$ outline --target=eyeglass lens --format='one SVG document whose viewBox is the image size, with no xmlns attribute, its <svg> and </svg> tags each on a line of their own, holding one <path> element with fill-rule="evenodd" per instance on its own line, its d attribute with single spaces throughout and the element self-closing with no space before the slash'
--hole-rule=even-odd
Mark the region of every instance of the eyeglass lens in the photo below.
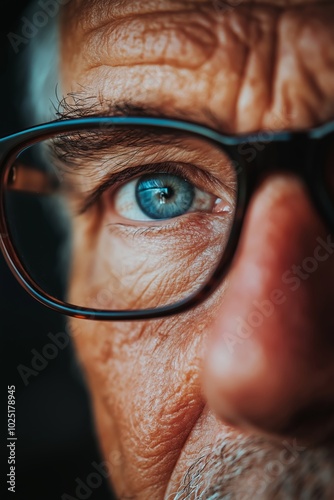
<svg viewBox="0 0 334 500">
<path fill-rule="evenodd" d="M 197 292 L 209 279 L 221 260 L 229 240 L 235 214 L 237 194 L 237 177 L 232 161 L 220 147 L 204 138 L 179 131 L 158 130 L 146 127 L 113 127 L 106 129 L 83 130 L 60 134 L 34 144 L 19 153 L 8 166 L 9 172 L 4 198 L 4 206 L 9 236 L 18 259 L 28 275 L 48 295 L 76 306 L 102 310 L 138 310 L 171 305 Z"/>
</svg>

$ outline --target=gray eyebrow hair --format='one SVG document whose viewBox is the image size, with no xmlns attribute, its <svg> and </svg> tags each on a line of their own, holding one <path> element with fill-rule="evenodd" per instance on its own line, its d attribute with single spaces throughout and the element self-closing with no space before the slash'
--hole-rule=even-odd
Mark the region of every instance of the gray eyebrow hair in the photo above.
<svg viewBox="0 0 334 500">
<path fill-rule="evenodd" d="M 158 106 L 151 106 L 144 103 L 139 105 L 127 100 L 119 101 L 114 103 L 101 97 L 90 96 L 85 92 L 79 92 L 77 93 L 71 93 L 64 97 L 58 102 L 58 106 L 55 112 L 58 119 L 73 119 L 86 117 L 107 116 L 124 117 L 122 116 L 159 117 L 165 118 L 170 117 Z M 186 113 L 182 114 L 186 117 Z"/>
<path fill-rule="evenodd" d="M 101 127 L 95 129 L 62 134 L 58 136 L 50 142 L 51 152 L 57 158 L 73 168 L 79 160 L 78 168 L 82 170 L 82 158 L 86 159 L 93 159 L 106 153 L 110 153 L 110 147 L 118 148 L 117 153 L 118 156 L 124 154 L 127 150 L 140 147 L 143 148 L 160 145 L 169 145 L 172 137 L 174 144 L 179 144 L 180 140 L 176 138 L 172 131 L 161 134 L 150 127 L 146 128 L 137 127 L 105 128 Z"/>
<path fill-rule="evenodd" d="M 194 117 L 194 110 L 188 111 L 178 107 L 174 106 L 172 112 L 167 112 L 163 107 L 158 104 L 135 103 L 126 99 L 113 102 L 101 96 L 93 96 L 84 90 L 79 92 L 69 94 L 63 97 L 58 103 L 55 113 L 58 119 L 74 119 L 86 117 L 108 116 L 121 117 L 131 116 L 176 119 L 189 120 L 193 121 Z M 198 109 L 196 114 L 200 116 L 206 116 L 211 123 L 218 128 L 219 124 L 219 120 L 206 108 L 204 109 Z"/>
</svg>

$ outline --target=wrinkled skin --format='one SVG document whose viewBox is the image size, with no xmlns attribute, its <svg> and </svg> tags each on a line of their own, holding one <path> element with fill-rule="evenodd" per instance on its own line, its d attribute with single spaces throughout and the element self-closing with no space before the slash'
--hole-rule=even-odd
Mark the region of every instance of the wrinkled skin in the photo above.
<svg viewBox="0 0 334 500">
<path fill-rule="evenodd" d="M 251 202 L 236 255 L 224 285 L 204 304 L 180 316 L 142 322 L 114 322 L 72 321 L 78 355 L 84 368 L 91 393 L 100 443 L 110 470 L 113 487 L 120 498 L 153 499 L 174 498 L 189 468 L 200 458 L 207 455 L 207 464 L 197 479 L 199 491 L 214 485 L 222 498 L 291 498 L 334 498 L 332 438 L 334 431 L 334 312 L 334 259 L 330 245 L 319 250 L 318 268 L 291 283 L 281 277 L 315 253 L 318 238 L 328 242 L 329 232 L 316 211 L 300 179 L 281 173 L 264 177 Z M 72 0 L 64 9 L 62 20 L 62 85 L 64 94 L 78 92 L 114 103 L 126 100 L 137 106 L 147 105 L 168 116 L 191 119 L 229 133 L 240 133 L 264 129 L 307 128 L 334 118 L 334 5 L 331 1 L 293 0 L 234 2 L 228 10 L 216 2 L 177 0 Z M 254 311 L 254 304 L 269 300 L 276 289 L 276 305 L 244 339 L 229 344 L 224 336 L 237 332 L 237 318 L 247 320 Z M 92 241 L 99 241 L 99 211 L 81 232 L 80 253 L 92 252 Z M 91 285 L 85 271 L 74 274 L 72 288 L 85 294 Z M 97 260 L 106 251 L 96 242 Z M 292 442 L 293 452 L 287 450 L 287 441 Z"/>
</svg>

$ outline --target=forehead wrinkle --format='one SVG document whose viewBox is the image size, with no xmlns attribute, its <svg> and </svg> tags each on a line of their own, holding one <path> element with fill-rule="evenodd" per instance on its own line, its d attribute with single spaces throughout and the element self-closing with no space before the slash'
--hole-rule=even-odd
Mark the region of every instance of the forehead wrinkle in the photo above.
<svg viewBox="0 0 334 500">
<path fill-rule="evenodd" d="M 84 61 L 89 58 L 90 69 L 105 64 L 112 67 L 141 64 L 169 64 L 176 67 L 197 68 L 209 59 L 217 45 L 217 38 L 214 32 L 214 26 L 217 16 L 225 14 L 224 6 L 230 5 L 234 9 L 260 4 L 278 9 L 316 4 L 330 4 L 333 0 L 137 0 L 74 0 L 63 10 L 62 29 L 71 34 L 72 43 L 67 45 L 73 50 L 73 56 Z"/>
<path fill-rule="evenodd" d="M 236 8 L 242 5 L 252 5 L 261 4 L 265 6 L 274 6 L 283 8 L 288 7 L 302 6 L 312 4 L 318 4 L 331 3 L 333 0 L 72 0 L 70 5 L 66 6 L 67 19 L 69 13 L 72 13 L 74 18 L 79 20 L 82 25 L 87 29 L 91 29 L 107 21 L 105 20 L 119 19 L 134 15 L 182 10 L 191 10 L 206 5 L 218 10 L 226 5 Z"/>
<path fill-rule="evenodd" d="M 212 4 L 212 0 L 120 0 L 116 1 L 104 0 L 78 0 L 70 6 L 69 13 L 74 9 L 76 20 L 79 16 L 81 26 L 84 31 L 88 31 L 100 27 L 109 22 L 125 19 L 129 17 L 138 16 L 146 14 L 154 14 L 193 10 L 207 4 Z"/>
<path fill-rule="evenodd" d="M 157 14 L 143 14 L 137 17 L 127 18 L 120 21 L 111 22 L 104 26 L 95 29 L 83 36 L 82 42 L 86 45 L 89 52 L 89 64 L 90 70 L 96 66 L 106 65 L 114 67 L 121 66 L 147 64 L 168 64 L 176 67 L 189 68 L 197 68 L 203 65 L 213 55 L 218 43 L 217 38 L 212 28 L 212 21 L 203 13 L 185 11 L 185 12 Z M 86 51 L 81 48 L 80 53 L 85 57 Z"/>
<path fill-rule="evenodd" d="M 62 78 L 65 93 L 72 93 L 83 88 L 114 103 L 126 100 L 138 105 L 159 106 L 165 115 L 175 115 L 175 107 L 186 110 L 190 119 L 215 127 L 210 117 L 199 114 L 199 108 L 204 106 L 217 118 L 218 129 L 231 133 L 238 133 L 268 129 L 296 128 L 312 126 L 332 118 L 331 66 L 327 62 L 323 48 L 330 45 L 332 10 L 327 2 L 329 14 L 326 7 L 321 9 L 312 8 L 287 10 L 282 17 L 280 33 L 268 23 L 282 15 L 283 11 L 266 7 L 249 8 L 243 6 L 237 11 L 218 17 L 204 10 L 200 20 L 205 16 L 204 29 L 210 22 L 218 41 L 218 48 L 204 66 L 194 69 L 181 67 L 179 57 L 175 62 L 177 69 L 173 66 L 173 58 L 169 56 L 165 65 L 145 61 L 125 65 L 114 69 L 106 52 L 104 62 L 99 61 L 95 66 L 91 64 L 90 56 L 94 57 L 94 48 L 82 43 L 80 29 L 68 32 L 64 35 Z M 326 85 L 323 92 L 323 97 L 319 98 L 308 87 L 309 78 L 302 72 L 297 56 L 301 54 L 300 43 L 300 26 L 309 26 L 314 19 L 315 24 L 310 42 L 309 30 L 304 36 L 314 49 L 310 74 L 318 75 Z M 287 73 L 285 61 L 289 54 L 294 70 Z M 290 96 L 297 93 L 297 97 L 292 106 Z M 277 57 L 277 62 L 275 72 L 270 69 Z M 159 22 L 168 14 L 157 14 Z M 192 20 L 192 16 L 188 13 L 187 22 Z M 175 11 L 171 17 L 179 17 Z M 322 22 L 324 30 L 318 29 Z M 72 38 L 78 35 L 74 44 Z M 303 97 L 301 89 L 306 89 Z M 104 41 L 97 40 L 100 46 Z M 134 17 L 124 20 L 130 22 Z M 238 99 L 241 94 L 245 100 Z M 99 46 L 96 50 L 105 50 Z M 265 43 L 270 38 L 272 43 Z M 236 121 L 237 114 L 241 120 Z M 240 104 L 236 110 L 236 102 Z M 195 18 L 200 14 L 195 12 Z"/>
<path fill-rule="evenodd" d="M 223 11 L 226 7 L 237 8 L 244 6 L 258 5 L 281 8 L 301 7 L 312 4 L 331 4 L 333 0 L 71 0 L 71 3 L 61 8 L 64 14 L 63 21 L 67 24 L 72 24 L 79 28 L 85 32 L 90 31 L 112 21 L 124 19 L 128 17 L 139 16 L 145 14 L 162 13 L 199 10 L 205 6 L 215 12 Z"/>
</svg>

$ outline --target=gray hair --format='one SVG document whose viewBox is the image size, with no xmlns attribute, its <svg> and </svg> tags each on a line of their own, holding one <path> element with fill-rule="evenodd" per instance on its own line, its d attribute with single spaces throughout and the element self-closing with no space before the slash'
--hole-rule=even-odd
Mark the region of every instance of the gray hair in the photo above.
<svg viewBox="0 0 334 500">
<path fill-rule="evenodd" d="M 262 436 L 237 434 L 230 431 L 222 438 L 199 454 L 198 460 L 192 464 L 183 479 L 178 492 L 173 496 L 173 500 L 291 500 L 299 499 L 308 500 L 333 498 L 334 482 L 333 447 L 320 446 L 298 446 L 296 440 L 270 441 Z M 171 500 L 171 496 L 166 497 Z"/>
<path fill-rule="evenodd" d="M 26 126 L 31 126 L 36 124 L 50 121 L 56 118 L 58 100 L 57 96 L 61 94 L 59 78 L 59 46 L 58 25 L 59 17 L 58 13 L 60 6 L 56 0 L 52 4 L 59 7 L 54 12 L 42 10 L 47 3 L 40 0 L 32 0 L 21 19 L 22 23 L 21 28 L 23 37 L 27 33 L 31 36 L 25 38 L 25 44 L 21 49 L 19 56 L 19 73 L 20 87 L 24 86 L 24 94 L 22 98 L 23 121 Z"/>
</svg>

